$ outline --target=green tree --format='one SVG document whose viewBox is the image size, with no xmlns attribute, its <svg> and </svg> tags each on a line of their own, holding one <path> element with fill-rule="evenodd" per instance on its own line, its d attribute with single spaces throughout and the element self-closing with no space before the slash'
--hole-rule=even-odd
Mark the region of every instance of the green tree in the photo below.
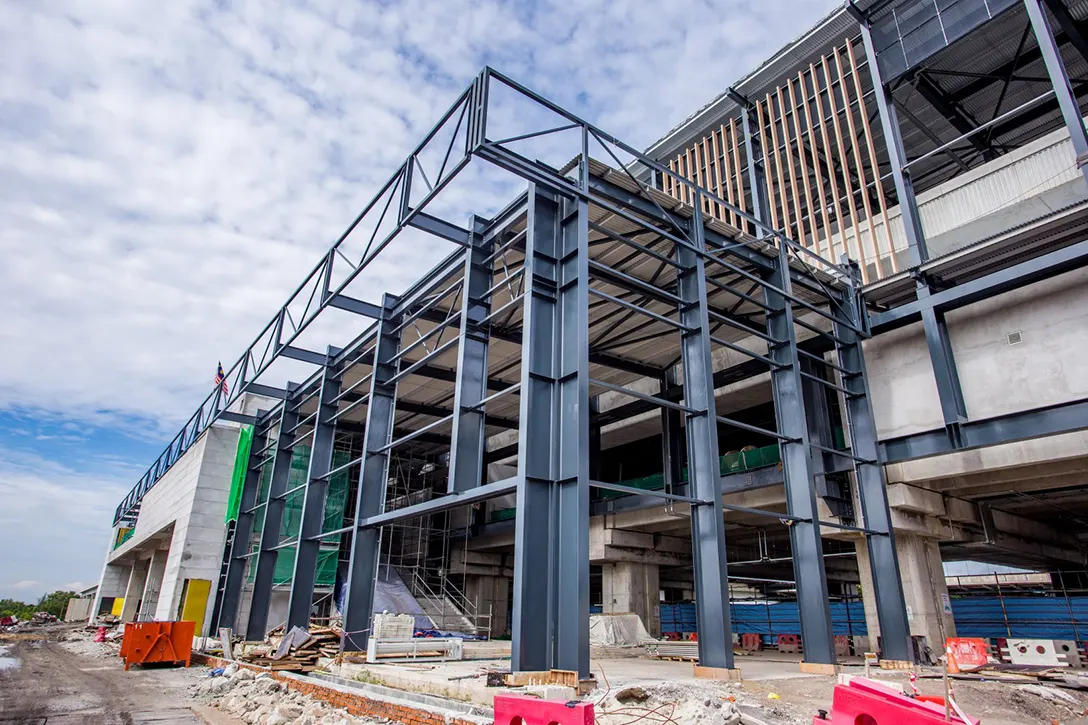
<svg viewBox="0 0 1088 725">
<path fill-rule="evenodd" d="M 68 600 L 78 596 L 74 591 L 62 591 L 58 590 L 42 596 L 33 611 L 42 611 L 47 612 L 59 618 L 63 618 L 67 608 Z"/>
<path fill-rule="evenodd" d="M 0 617 L 15 616 L 21 620 L 25 620 L 30 618 L 35 610 L 34 606 L 23 602 L 11 599 L 0 599 Z"/>
</svg>

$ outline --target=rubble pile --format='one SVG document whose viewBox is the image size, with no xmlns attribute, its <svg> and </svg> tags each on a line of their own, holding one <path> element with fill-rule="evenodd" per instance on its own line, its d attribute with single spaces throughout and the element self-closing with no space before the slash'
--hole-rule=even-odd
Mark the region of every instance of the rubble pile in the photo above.
<svg viewBox="0 0 1088 725">
<path fill-rule="evenodd" d="M 206 701 L 219 709 L 252 725 L 362 725 L 366 723 L 380 723 L 384 721 L 352 716 L 342 709 L 338 709 L 301 693 L 289 691 L 285 684 L 278 682 L 268 673 L 256 674 L 250 670 L 232 665 L 226 668 L 221 676 L 209 678 L 189 688 L 193 695 Z"/>
</svg>

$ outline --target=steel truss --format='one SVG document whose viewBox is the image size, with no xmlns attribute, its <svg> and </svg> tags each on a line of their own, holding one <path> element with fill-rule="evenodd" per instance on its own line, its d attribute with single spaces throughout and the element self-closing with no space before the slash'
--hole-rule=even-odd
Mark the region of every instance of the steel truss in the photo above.
<svg viewBox="0 0 1088 725">
<path fill-rule="evenodd" d="M 806 661 L 835 662 L 820 531 L 829 527 L 859 532 L 868 538 L 886 658 L 910 660 L 910 642 L 861 349 L 869 330 L 856 265 L 828 261 L 613 137 L 491 69 L 483 71 L 309 275 L 228 373 L 231 396 L 214 391 L 155 465 L 117 509 L 117 521 L 131 515 L 142 497 L 204 428 L 217 419 L 252 421 L 257 427 L 237 530 L 229 553 L 219 623 L 236 625 L 247 567 L 255 568 L 246 635 L 260 638 L 266 632 L 276 558 L 285 548 L 296 551 L 287 625 L 305 625 L 311 613 L 317 556 L 322 547 L 347 544 L 343 648 L 362 649 L 370 626 L 382 526 L 515 493 L 517 498 L 513 617 L 513 667 L 520 670 L 566 669 L 588 674 L 589 529 L 591 488 L 605 489 L 690 505 L 701 665 L 733 668 L 724 520 L 717 438 L 738 430 L 775 439 L 782 447 L 788 514 L 746 510 L 790 521 Z M 596 406 L 604 393 L 662 413 L 667 490 L 645 491 L 593 478 L 601 427 L 608 418 Z M 409 290 L 373 304 L 347 294 L 348 286 L 401 231 L 420 229 L 459 247 Z M 473 218 L 467 229 L 422 211 L 476 157 L 528 181 L 528 191 L 492 219 Z M 743 378 L 771 371 L 778 425 L 767 429 L 718 414 L 713 391 L 722 382 L 713 360 L 724 353 L 748 359 Z M 405 447 L 448 467 L 448 485 L 427 501 L 387 510 L 390 458 Z M 374 321 L 346 347 L 315 354 L 296 346 L 298 336 L 330 306 Z M 853 470 L 861 503 L 862 523 L 819 520 L 816 499 L 828 470 Z M 555 120 L 499 141 L 489 135 L 500 93 Z M 357 481 L 352 509 L 337 528 L 322 524 L 328 480 L 346 471 Z M 517 455 L 517 475 L 507 480 L 485 482 L 488 440 L 515 425 L 517 442 L 493 447 Z M 548 165 L 520 151 L 519 142 L 573 133 L 573 163 Z M 310 379 L 276 390 L 255 381 L 280 356 L 314 364 Z M 842 397 L 853 444 L 850 453 L 832 448 L 829 395 Z M 250 418 L 229 409 L 245 391 L 271 395 L 283 401 L 267 414 Z M 351 460 L 332 467 L 332 438 L 343 429 L 361 434 L 361 450 Z M 759 232 L 757 238 L 705 216 L 712 203 L 732 210 Z M 281 538 L 285 500 L 302 495 L 299 535 Z M 309 447 L 304 481 L 289 487 L 291 463 L 297 446 Z M 681 204 L 661 190 L 664 177 L 689 187 L 693 204 Z M 440 144 L 436 170 L 420 160 Z"/>
</svg>

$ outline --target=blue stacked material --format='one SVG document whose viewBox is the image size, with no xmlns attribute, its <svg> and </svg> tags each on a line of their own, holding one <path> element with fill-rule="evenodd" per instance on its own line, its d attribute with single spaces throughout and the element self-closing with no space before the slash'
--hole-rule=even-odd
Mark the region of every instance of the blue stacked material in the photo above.
<svg viewBox="0 0 1088 725">
<path fill-rule="evenodd" d="M 965 637 L 1004 638 L 1009 636 L 1029 638 L 1082 640 L 1088 638 L 1088 597 L 1046 597 L 1042 596 L 1020 597 L 972 597 L 952 599 L 952 607 L 958 635 Z"/>
<path fill-rule="evenodd" d="M 734 632 L 766 635 L 789 634 L 800 634 L 800 627 L 798 610 L 796 602 L 767 602 L 755 603 L 735 602 L 730 605 L 730 617 Z M 833 602 L 831 606 L 833 633 L 837 635 L 867 635 L 862 602 Z M 691 603 L 661 604 L 661 628 L 663 632 L 697 632 L 695 605 Z"/>
</svg>

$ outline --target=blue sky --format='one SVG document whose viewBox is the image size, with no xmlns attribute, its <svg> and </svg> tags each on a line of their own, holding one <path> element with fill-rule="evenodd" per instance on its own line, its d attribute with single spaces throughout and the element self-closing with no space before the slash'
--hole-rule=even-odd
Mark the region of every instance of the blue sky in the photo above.
<svg viewBox="0 0 1088 725">
<path fill-rule="evenodd" d="M 32 598 L 54 588 L 97 581 L 114 507 L 206 393 L 217 361 L 233 362 L 294 286 L 485 63 L 558 101 L 635 146 L 646 146 L 833 9 L 834 0 L 764 0 L 673 3 L 467 0 L 382 2 L 181 0 L 167 4 L 130 0 L 11 0 L 0 5 L 0 250 L 0 550 L 0 597 Z M 429 259 L 384 270 L 391 287 L 418 274 Z M 494 208 L 504 200 L 497 187 L 481 206 Z"/>
</svg>

